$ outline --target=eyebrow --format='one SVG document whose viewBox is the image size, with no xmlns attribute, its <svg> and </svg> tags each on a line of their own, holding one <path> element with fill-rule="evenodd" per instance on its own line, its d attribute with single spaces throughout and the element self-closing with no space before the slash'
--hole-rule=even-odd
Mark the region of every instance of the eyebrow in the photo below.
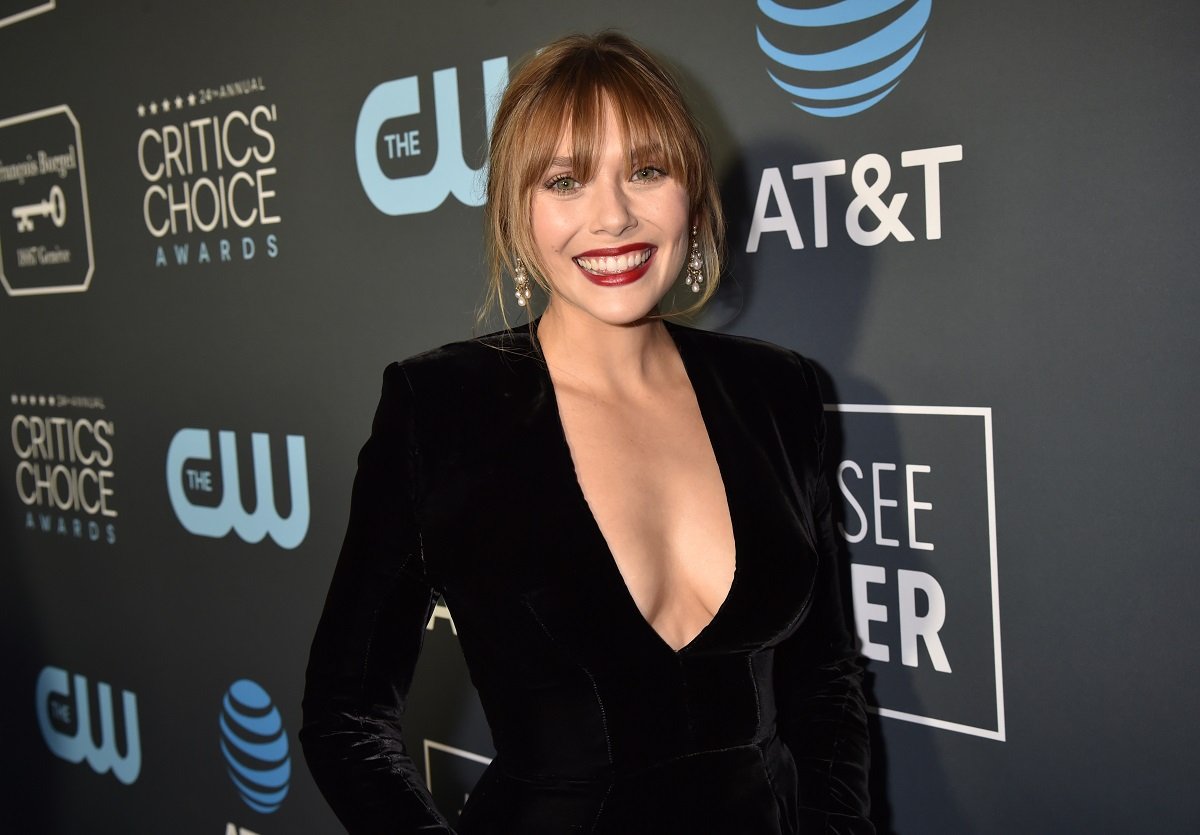
<svg viewBox="0 0 1200 835">
<path fill-rule="evenodd" d="M 656 159 L 664 156 L 664 150 L 661 145 L 657 143 L 653 143 L 634 149 L 630 155 L 632 159 L 637 160 Z M 565 156 L 556 156 L 551 159 L 549 167 L 554 168 L 558 167 L 565 168 L 571 168 L 574 163 L 573 157 Z"/>
</svg>

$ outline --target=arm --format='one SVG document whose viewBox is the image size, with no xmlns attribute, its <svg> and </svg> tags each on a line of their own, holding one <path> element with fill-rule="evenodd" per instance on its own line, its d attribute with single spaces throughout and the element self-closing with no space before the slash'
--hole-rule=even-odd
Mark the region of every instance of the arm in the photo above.
<svg viewBox="0 0 1200 835">
<path fill-rule="evenodd" d="M 445 818 L 439 813 L 404 744 L 399 722 L 436 594 L 426 576 L 415 510 L 416 477 L 411 390 L 403 368 L 395 363 L 385 371 L 383 389 L 370 437 L 359 455 L 348 528 L 310 654 L 303 705 L 303 726 L 299 735 L 311 774 L 338 817 L 350 833 L 413 832 L 453 832 Z"/>
<path fill-rule="evenodd" d="M 844 609 L 839 576 L 839 545 L 833 519 L 829 484 L 824 471 L 825 421 L 821 394 L 814 371 L 806 361 L 801 361 L 809 406 L 802 425 L 814 427 L 814 435 L 803 433 L 799 443 L 808 448 L 790 451 L 798 474 L 807 472 L 809 515 L 819 562 L 808 613 L 796 631 L 775 649 L 775 685 L 781 737 L 793 754 L 799 775 L 799 803 L 805 830 L 850 833 L 874 833 L 874 828 L 867 818 L 869 810 L 868 779 L 869 743 L 862 683 L 862 666 Z"/>
</svg>

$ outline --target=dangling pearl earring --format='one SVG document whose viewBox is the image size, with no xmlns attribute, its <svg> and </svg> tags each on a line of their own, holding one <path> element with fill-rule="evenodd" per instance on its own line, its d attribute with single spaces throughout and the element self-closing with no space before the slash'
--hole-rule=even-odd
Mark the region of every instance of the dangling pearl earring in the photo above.
<svg viewBox="0 0 1200 835">
<path fill-rule="evenodd" d="M 514 270 L 515 294 L 518 306 L 526 306 L 528 300 L 531 296 L 531 290 L 529 286 L 529 281 L 526 269 L 524 264 L 520 258 L 516 257 Z"/>
<path fill-rule="evenodd" d="M 687 275 L 685 281 L 694 293 L 699 293 L 704 279 L 703 272 L 703 258 L 697 240 L 697 229 L 694 225 L 692 230 L 689 260 L 687 266 Z"/>
</svg>

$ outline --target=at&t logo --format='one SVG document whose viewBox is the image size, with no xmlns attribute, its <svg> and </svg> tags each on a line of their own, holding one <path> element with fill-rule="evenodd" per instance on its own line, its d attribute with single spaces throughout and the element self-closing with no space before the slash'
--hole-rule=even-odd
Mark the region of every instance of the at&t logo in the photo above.
<svg viewBox="0 0 1200 835">
<path fill-rule="evenodd" d="M 281 548 L 296 548 L 305 539 L 310 517 L 305 442 L 303 436 L 287 435 L 286 442 L 291 513 L 286 517 L 280 516 L 276 505 L 268 434 L 252 432 L 251 439 L 256 500 L 252 513 L 242 506 L 240 477 L 237 459 L 236 434 L 231 431 L 218 431 L 220 457 L 219 478 L 208 465 L 212 463 L 210 431 L 187 427 L 175 435 L 168 449 L 166 471 L 168 491 L 173 510 L 184 528 L 194 535 L 222 538 L 232 530 L 247 543 L 258 543 L 268 534 Z M 196 504 L 189 497 L 189 490 L 198 497 L 214 495 L 220 489 L 220 502 Z"/>
<path fill-rule="evenodd" d="M 775 66 L 767 74 L 782 89 L 794 97 L 795 106 L 810 114 L 823 117 L 845 117 L 864 111 L 885 98 L 896 86 L 921 49 L 933 0 L 843 0 L 812 8 L 790 8 L 772 0 L 758 0 L 758 7 L 767 20 L 756 30 L 759 47 Z M 777 43 L 795 41 L 804 45 L 805 52 L 789 51 Z"/>
<path fill-rule="evenodd" d="M 380 131 L 386 125 L 422 113 L 418 77 L 411 76 L 382 83 L 373 89 L 363 102 L 356 127 L 355 150 L 358 172 L 365 193 L 378 210 L 390 216 L 429 212 L 439 207 L 451 193 L 466 206 L 482 206 L 484 196 L 478 179 L 485 169 L 472 169 L 464 159 L 457 68 L 448 68 L 433 72 L 434 109 L 436 120 L 436 137 L 423 138 L 418 128 L 398 130 L 383 135 L 384 147 L 379 147 Z M 507 83 L 508 63 L 505 57 L 483 60 L 482 69 L 487 133 L 491 129 L 500 95 Z M 399 177 L 389 176 L 381 163 L 381 149 L 385 159 L 391 161 L 422 156 L 436 141 L 436 159 L 428 173 Z"/>
<path fill-rule="evenodd" d="M 99 775 L 110 771 L 119 782 L 129 786 L 138 778 L 141 766 L 141 756 L 136 694 L 128 691 L 122 692 L 122 714 L 124 734 L 123 754 L 119 753 L 111 686 L 101 681 L 96 685 L 96 710 L 100 724 L 98 738 L 91 724 L 93 714 L 89 701 L 88 681 L 84 676 L 76 674 L 72 677 L 62 669 L 48 666 L 40 672 L 36 686 L 36 710 L 40 730 L 50 751 L 61 759 L 75 764 L 85 761 Z"/>
<path fill-rule="evenodd" d="M 232 684 L 224 696 L 219 720 L 221 749 L 229 775 L 243 801 L 252 809 L 265 814 L 275 812 L 287 796 L 290 777 L 290 760 L 288 742 L 280 714 L 266 691 L 257 682 L 242 678 Z"/>
</svg>

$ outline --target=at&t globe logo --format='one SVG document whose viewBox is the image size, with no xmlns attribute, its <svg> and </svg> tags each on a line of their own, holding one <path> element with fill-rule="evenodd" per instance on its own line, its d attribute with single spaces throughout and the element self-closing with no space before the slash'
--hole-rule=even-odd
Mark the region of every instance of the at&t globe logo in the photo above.
<svg viewBox="0 0 1200 835">
<path fill-rule="evenodd" d="M 220 747 L 226 763 L 229 776 L 244 802 L 253 810 L 266 814 L 277 811 L 287 795 L 290 776 L 290 761 L 288 741 L 279 711 L 266 691 L 257 683 L 248 679 L 242 679 L 233 683 L 225 694 L 219 719 Z"/>
<path fill-rule="evenodd" d="M 759 47 L 772 63 L 767 72 L 774 82 L 793 97 L 796 108 L 820 117 L 845 117 L 864 111 L 885 98 L 897 85 L 922 48 L 933 0 L 845 0 L 807 8 L 793 8 L 771 0 L 758 0 L 759 11 L 767 19 L 756 29 Z"/>
</svg>

